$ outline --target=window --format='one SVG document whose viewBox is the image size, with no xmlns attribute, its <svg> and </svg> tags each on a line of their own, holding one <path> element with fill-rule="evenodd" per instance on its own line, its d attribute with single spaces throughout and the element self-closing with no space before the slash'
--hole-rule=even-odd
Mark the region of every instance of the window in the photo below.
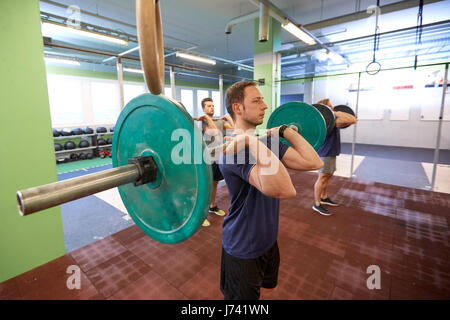
<svg viewBox="0 0 450 320">
<path fill-rule="evenodd" d="M 181 103 L 183 104 L 187 111 L 192 116 L 194 115 L 193 110 L 193 90 L 191 90 L 181 89 Z"/>
<path fill-rule="evenodd" d="M 93 123 L 115 123 L 118 117 L 120 112 L 119 101 L 118 86 L 116 82 L 109 82 L 91 81 L 91 97 L 93 113 Z"/>
<path fill-rule="evenodd" d="M 81 79 L 74 79 L 57 75 L 48 75 L 47 80 L 52 124 L 55 126 L 69 124 L 78 124 L 83 122 L 82 84 Z"/>
<path fill-rule="evenodd" d="M 75 124 L 82 123 L 83 119 L 82 87 L 81 80 L 66 78 L 68 77 L 53 75 L 47 75 L 48 94 L 50 105 L 50 112 L 53 125 Z"/>
<path fill-rule="evenodd" d="M 174 98 L 172 94 L 172 88 L 170 87 L 165 87 L 164 90 L 164 95 L 171 98 Z"/>
<path fill-rule="evenodd" d="M 221 113 L 222 113 L 221 106 L 220 91 L 212 91 L 212 97 L 214 104 L 215 108 L 214 109 L 214 116 L 216 117 L 220 117 Z"/>
<path fill-rule="evenodd" d="M 124 84 L 124 102 L 125 106 L 129 101 L 138 96 L 146 92 L 144 85 L 138 84 Z"/>
</svg>

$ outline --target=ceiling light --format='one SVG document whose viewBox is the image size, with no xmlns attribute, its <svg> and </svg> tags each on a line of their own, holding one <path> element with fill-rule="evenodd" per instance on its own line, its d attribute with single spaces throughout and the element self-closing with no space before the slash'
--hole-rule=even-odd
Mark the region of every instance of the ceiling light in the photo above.
<svg viewBox="0 0 450 320">
<path fill-rule="evenodd" d="M 211 59 L 201 57 L 185 53 L 180 52 L 176 52 L 176 56 L 179 57 L 203 63 L 214 65 L 216 64 L 216 61 Z"/>
<path fill-rule="evenodd" d="M 123 45 L 128 47 L 128 43 L 126 40 L 97 32 L 80 29 L 63 24 L 51 22 L 42 22 L 42 31 L 43 35 L 50 36 L 60 33 L 70 33 L 76 35 L 87 37 L 95 39 L 114 43 Z"/>
<path fill-rule="evenodd" d="M 49 62 L 65 64 L 71 65 L 80 66 L 80 62 L 76 60 L 67 59 L 61 58 L 48 57 L 44 57 L 45 62 Z"/>
<path fill-rule="evenodd" d="M 130 68 L 123 68 L 123 71 L 127 72 L 134 73 L 144 74 L 144 71 L 140 69 Z"/>
<path fill-rule="evenodd" d="M 293 35 L 309 45 L 313 45 L 315 44 L 315 40 L 309 35 L 307 33 L 291 22 L 287 20 L 282 24 L 282 27 Z"/>
<path fill-rule="evenodd" d="M 253 72 L 253 70 L 248 68 L 246 68 L 242 66 L 238 66 L 238 70 L 240 71 L 241 70 L 245 70 L 251 72 Z"/>
</svg>

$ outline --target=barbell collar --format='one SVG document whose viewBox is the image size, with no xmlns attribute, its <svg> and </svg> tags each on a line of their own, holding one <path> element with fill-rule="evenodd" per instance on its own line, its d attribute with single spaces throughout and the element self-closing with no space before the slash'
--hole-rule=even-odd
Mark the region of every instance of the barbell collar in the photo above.
<svg viewBox="0 0 450 320">
<path fill-rule="evenodd" d="M 134 158 L 128 160 L 129 164 L 134 164 L 138 167 L 140 174 L 140 178 L 134 181 L 134 185 L 137 186 L 143 185 L 156 180 L 157 170 L 157 166 L 152 156 L 142 156 Z"/>
</svg>

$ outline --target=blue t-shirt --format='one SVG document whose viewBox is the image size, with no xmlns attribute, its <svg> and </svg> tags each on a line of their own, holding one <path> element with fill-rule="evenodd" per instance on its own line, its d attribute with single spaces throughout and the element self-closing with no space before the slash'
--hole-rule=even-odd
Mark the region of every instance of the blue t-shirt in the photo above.
<svg viewBox="0 0 450 320">
<path fill-rule="evenodd" d="M 340 129 L 335 126 L 332 132 L 328 135 L 327 135 L 323 144 L 318 150 L 317 152 L 320 157 L 334 157 L 339 155 L 341 150 L 340 133 Z"/>
<path fill-rule="evenodd" d="M 229 254 L 235 257 L 245 259 L 253 259 L 261 256 L 271 248 L 277 239 L 278 231 L 279 205 L 279 199 L 266 196 L 248 182 L 250 172 L 256 163 L 253 157 L 249 153 L 249 149 L 240 151 L 245 153 L 245 161 L 237 162 L 237 159 L 244 159 L 242 154 L 235 155 L 233 164 L 225 163 L 227 156 L 223 157 L 222 162 L 219 166 L 227 185 L 231 200 L 231 204 L 229 210 L 229 214 L 224 220 L 223 224 L 222 241 L 224 250 Z M 289 147 L 279 142 L 279 146 L 278 150 L 271 150 L 281 159 Z M 270 150 L 272 143 L 271 139 L 265 140 L 264 138 L 262 141 Z"/>
</svg>

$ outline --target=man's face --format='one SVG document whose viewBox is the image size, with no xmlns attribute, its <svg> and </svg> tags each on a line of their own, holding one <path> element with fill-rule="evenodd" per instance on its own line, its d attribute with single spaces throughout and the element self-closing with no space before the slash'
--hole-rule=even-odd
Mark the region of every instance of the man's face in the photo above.
<svg viewBox="0 0 450 320">
<path fill-rule="evenodd" d="M 212 101 L 206 101 L 204 104 L 203 111 L 205 114 L 211 117 L 214 115 L 214 105 Z"/>
<path fill-rule="evenodd" d="M 264 116 L 267 105 L 264 103 L 262 93 L 254 86 L 247 86 L 244 90 L 244 95 L 243 108 L 241 109 L 242 113 L 242 119 L 251 124 L 255 126 L 263 123 Z"/>
</svg>

